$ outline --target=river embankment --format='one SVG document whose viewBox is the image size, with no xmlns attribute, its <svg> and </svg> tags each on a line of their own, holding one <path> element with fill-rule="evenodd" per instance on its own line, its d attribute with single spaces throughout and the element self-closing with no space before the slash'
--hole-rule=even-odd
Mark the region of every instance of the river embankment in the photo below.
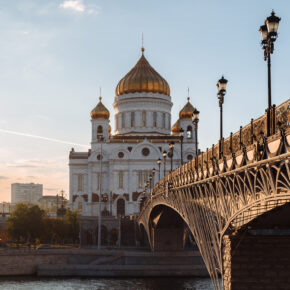
<svg viewBox="0 0 290 290">
<path fill-rule="evenodd" d="M 153 253 L 148 251 L 134 250 L 108 250 L 86 249 L 44 249 L 40 250 L 24 249 L 0 249 L 0 276 L 35 275 L 45 277 L 60 277 L 64 276 L 89 277 L 160 277 L 177 276 L 208 277 L 208 273 L 201 257 L 199 253 L 190 251 L 174 252 L 157 252 Z"/>
</svg>

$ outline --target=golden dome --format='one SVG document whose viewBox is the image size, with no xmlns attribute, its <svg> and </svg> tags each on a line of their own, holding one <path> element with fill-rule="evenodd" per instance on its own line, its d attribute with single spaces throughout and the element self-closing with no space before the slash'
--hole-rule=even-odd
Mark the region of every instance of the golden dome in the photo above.
<svg viewBox="0 0 290 290">
<path fill-rule="evenodd" d="M 91 112 L 91 118 L 94 119 L 109 119 L 110 115 L 110 114 L 109 110 L 105 107 L 101 101 L 102 97 L 100 97 L 99 100 L 100 100 L 98 104 L 96 106 Z"/>
<path fill-rule="evenodd" d="M 144 48 L 142 48 L 142 55 L 137 63 L 119 82 L 116 88 L 116 95 L 118 96 L 123 94 L 141 92 L 147 92 L 164 94 L 170 96 L 170 88 L 168 84 L 165 79 L 160 76 L 151 66 L 147 60 L 144 55 Z"/>
<path fill-rule="evenodd" d="M 174 125 L 173 125 L 171 129 L 172 133 L 175 133 L 176 134 L 180 132 L 180 120 L 178 119 Z"/>
<path fill-rule="evenodd" d="M 187 103 L 179 113 L 179 118 L 182 119 L 191 119 L 192 117 L 192 115 L 195 109 L 189 101 L 190 100 L 188 96 L 188 101 Z"/>
</svg>

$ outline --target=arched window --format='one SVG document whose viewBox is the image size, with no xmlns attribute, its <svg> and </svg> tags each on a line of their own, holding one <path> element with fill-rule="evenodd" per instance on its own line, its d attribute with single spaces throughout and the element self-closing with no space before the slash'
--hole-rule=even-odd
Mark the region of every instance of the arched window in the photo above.
<svg viewBox="0 0 290 290">
<path fill-rule="evenodd" d="M 153 112 L 153 127 L 157 127 L 157 112 Z"/>
<path fill-rule="evenodd" d="M 125 203 L 124 199 L 120 198 L 119 200 L 118 198 L 117 205 L 117 216 L 125 216 Z"/>
<path fill-rule="evenodd" d="M 100 187 L 100 185 L 101 181 L 100 183 L 101 179 L 100 178 L 101 176 L 99 171 L 97 174 L 97 188 L 99 191 Z"/>
<path fill-rule="evenodd" d="M 165 130 L 166 126 L 166 116 L 164 112 L 162 115 L 162 126 Z"/>
<path fill-rule="evenodd" d="M 103 128 L 100 124 L 97 128 L 97 136 L 99 136 L 103 135 Z"/>
<path fill-rule="evenodd" d="M 125 128 L 125 113 L 122 113 L 121 116 L 121 127 L 124 128 Z"/>
<path fill-rule="evenodd" d="M 115 228 L 111 230 L 111 237 L 110 244 L 113 245 L 117 245 L 118 237 L 118 232 L 116 228 Z"/>
<path fill-rule="evenodd" d="M 134 127 L 135 125 L 135 112 L 131 112 L 131 127 Z"/>
<path fill-rule="evenodd" d="M 103 224 L 101 227 L 101 244 L 104 245 L 108 245 L 108 231 L 107 226 L 106 228 Z"/>
<path fill-rule="evenodd" d="M 145 127 L 146 127 L 146 111 L 143 111 L 142 114 L 142 126 Z"/>
<path fill-rule="evenodd" d="M 119 171 L 119 188 L 123 188 L 123 175 L 124 177 L 123 171 Z"/>
<path fill-rule="evenodd" d="M 117 129 L 119 129 L 119 122 L 118 118 L 119 120 L 119 115 L 116 115 L 115 118 L 115 124 Z"/>
<path fill-rule="evenodd" d="M 87 245 L 93 245 L 93 231 L 90 229 L 89 228 L 86 232 L 87 236 L 86 239 Z"/>
<path fill-rule="evenodd" d="M 77 185 L 78 189 L 78 192 L 82 192 L 83 190 L 83 175 L 78 175 L 78 187 Z"/>
<path fill-rule="evenodd" d="M 141 188 L 143 187 L 143 181 L 142 183 L 143 179 L 143 176 L 142 171 L 138 171 L 138 187 Z"/>
<path fill-rule="evenodd" d="M 192 137 L 192 128 L 193 127 L 189 126 L 187 128 L 187 139 L 191 139 Z"/>
</svg>

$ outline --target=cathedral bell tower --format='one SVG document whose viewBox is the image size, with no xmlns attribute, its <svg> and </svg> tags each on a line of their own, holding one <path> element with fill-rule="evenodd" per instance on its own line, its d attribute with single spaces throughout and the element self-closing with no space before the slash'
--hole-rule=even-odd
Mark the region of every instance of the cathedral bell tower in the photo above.
<svg viewBox="0 0 290 290">
<path fill-rule="evenodd" d="M 102 101 L 102 97 L 99 97 L 99 102 L 96 106 L 91 112 L 92 132 L 92 144 L 97 143 L 99 142 L 98 137 L 103 136 L 105 140 L 103 141 L 108 141 L 111 129 L 111 125 L 110 127 L 109 122 L 110 113 L 108 109 L 103 105 Z"/>
<path fill-rule="evenodd" d="M 187 101 L 187 103 L 186 104 L 179 113 L 179 124 L 180 128 L 182 128 L 184 132 L 184 138 L 185 142 L 193 143 L 194 141 L 194 132 L 192 122 L 192 115 L 194 111 L 194 108 L 190 102 L 190 98 L 188 96 Z"/>
</svg>

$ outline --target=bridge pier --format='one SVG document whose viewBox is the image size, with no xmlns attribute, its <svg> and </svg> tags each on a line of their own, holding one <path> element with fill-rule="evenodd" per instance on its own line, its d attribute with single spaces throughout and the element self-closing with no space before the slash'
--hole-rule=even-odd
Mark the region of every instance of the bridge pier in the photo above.
<svg viewBox="0 0 290 290">
<path fill-rule="evenodd" d="M 249 290 L 254 289 L 290 289 L 290 236 L 280 235 L 247 235 L 231 236 L 224 236 L 223 241 L 223 280 L 224 290 L 236 290 L 245 289 Z"/>
</svg>

